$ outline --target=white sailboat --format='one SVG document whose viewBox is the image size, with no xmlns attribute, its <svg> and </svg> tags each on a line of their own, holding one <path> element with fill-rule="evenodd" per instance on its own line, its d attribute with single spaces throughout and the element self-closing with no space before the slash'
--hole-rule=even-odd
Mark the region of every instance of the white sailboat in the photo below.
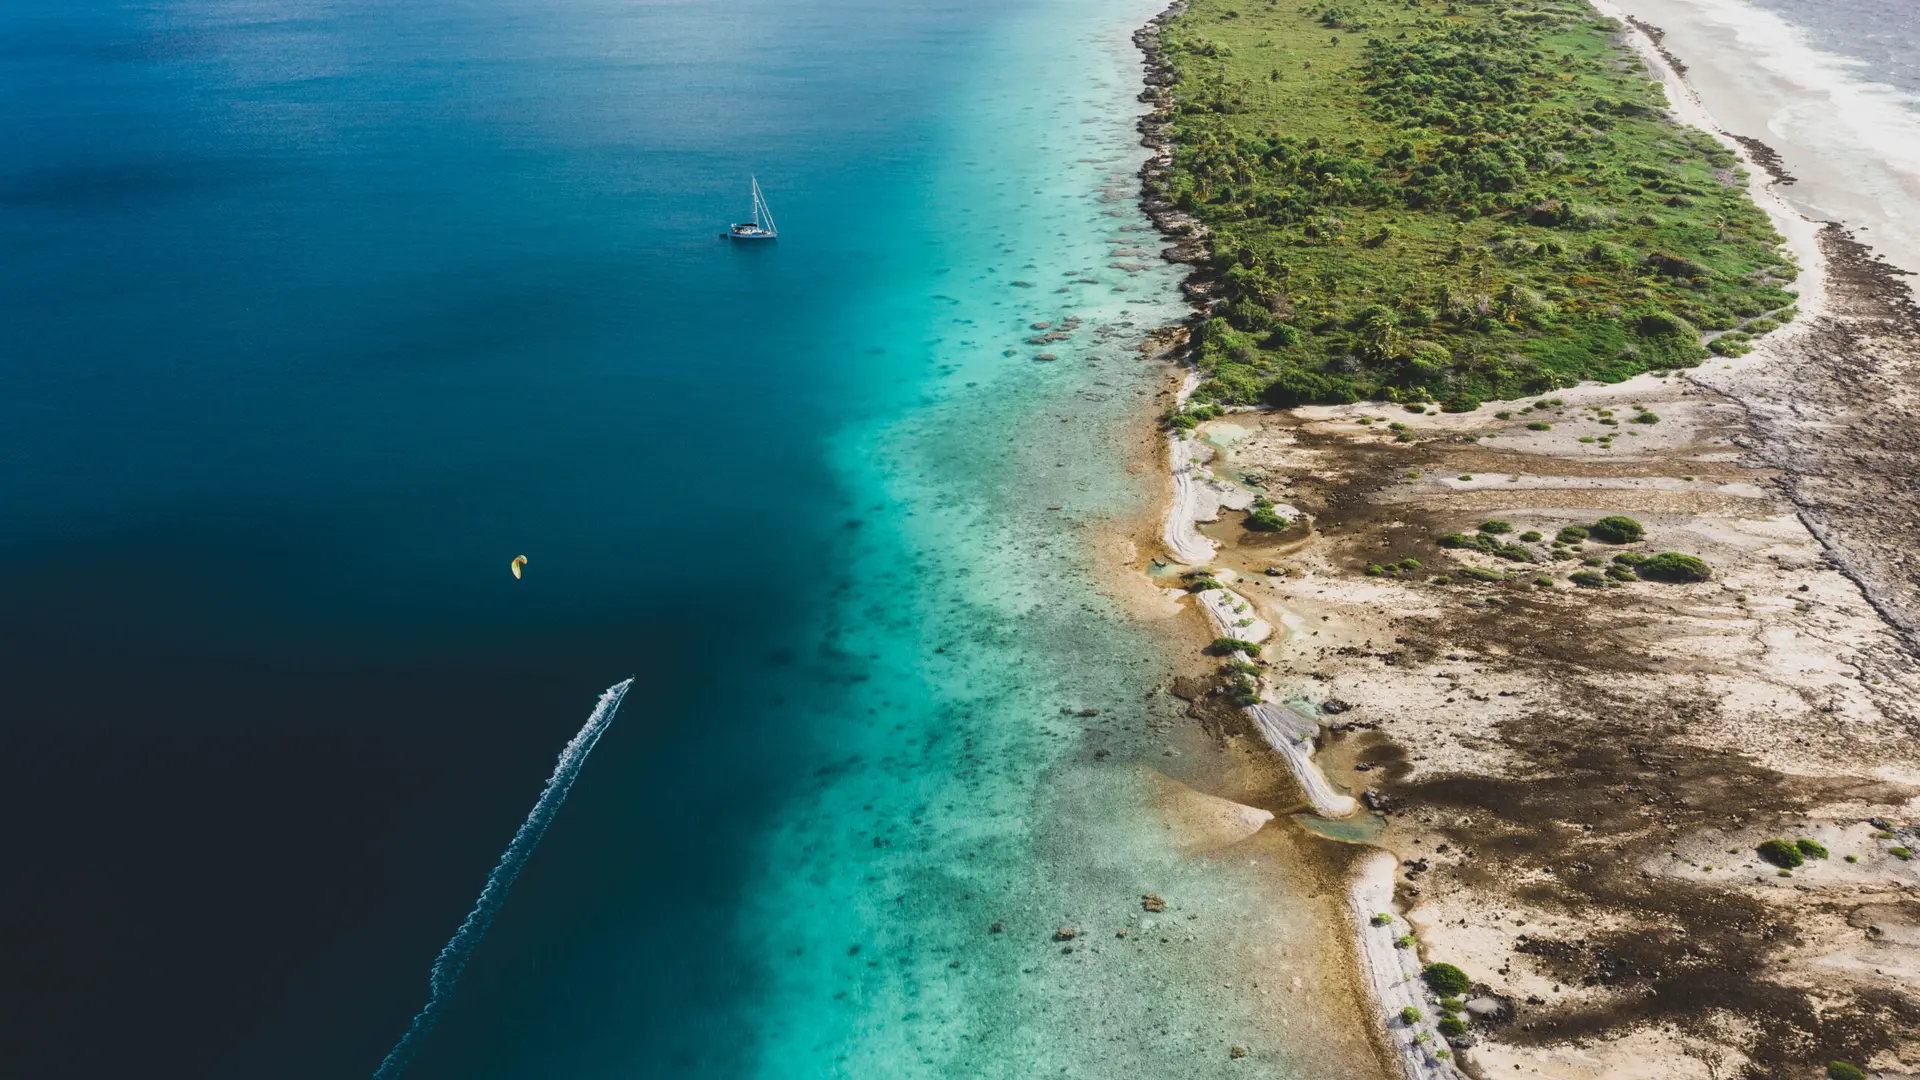
<svg viewBox="0 0 1920 1080">
<path fill-rule="evenodd" d="M 748 223 L 735 223 L 730 225 L 729 236 L 735 240 L 769 240 L 777 238 L 778 231 L 756 177 L 752 181 L 753 220 Z"/>
</svg>

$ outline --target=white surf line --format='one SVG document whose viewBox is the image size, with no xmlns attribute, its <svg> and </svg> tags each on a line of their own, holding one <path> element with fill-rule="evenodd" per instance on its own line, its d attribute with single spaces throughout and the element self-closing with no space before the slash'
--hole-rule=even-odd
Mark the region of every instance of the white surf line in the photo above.
<svg viewBox="0 0 1920 1080">
<path fill-rule="evenodd" d="M 561 807 L 593 747 L 610 724 L 633 680 L 629 678 L 605 690 L 587 721 L 564 748 L 533 809 L 516 832 L 507 849 L 490 874 L 475 905 L 440 952 L 431 970 L 428 999 L 376 1071 L 374 1080 L 383 1080 L 399 1075 L 413 1058 L 416 1040 L 432 1027 L 472 954 L 505 901 L 510 888 Z"/>
<path fill-rule="evenodd" d="M 1376 914 L 1392 914 L 1396 858 L 1384 850 L 1364 860 L 1350 889 L 1349 898 L 1360 942 L 1360 960 L 1389 1042 L 1409 1080 L 1456 1080 L 1461 1074 L 1451 1060 L 1437 1056 L 1448 1045 L 1435 1026 L 1436 1009 L 1429 1000 L 1419 975 L 1420 965 L 1415 948 L 1398 948 L 1395 941 L 1408 930 L 1405 920 L 1397 917 L 1385 925 L 1374 924 Z M 1410 1023 L 1402 1019 L 1403 1010 L 1410 1007 L 1419 1011 L 1419 1018 Z"/>
<path fill-rule="evenodd" d="M 1743 145 L 1736 141 L 1714 116 L 1686 77 L 1673 69 L 1648 35 L 1626 23 L 1629 14 L 1608 0 L 1589 0 L 1590 5 L 1603 15 L 1622 23 L 1627 44 L 1639 55 L 1662 86 L 1673 119 L 1711 135 L 1742 162 L 1748 173 L 1745 192 L 1769 217 L 1799 264 L 1801 276 L 1793 283 L 1801 316 L 1781 332 L 1762 338 L 1762 347 L 1771 342 L 1776 346 L 1803 333 L 1827 308 L 1826 264 L 1817 234 L 1824 223 L 1803 215 L 1788 202 L 1779 185 Z"/>
</svg>

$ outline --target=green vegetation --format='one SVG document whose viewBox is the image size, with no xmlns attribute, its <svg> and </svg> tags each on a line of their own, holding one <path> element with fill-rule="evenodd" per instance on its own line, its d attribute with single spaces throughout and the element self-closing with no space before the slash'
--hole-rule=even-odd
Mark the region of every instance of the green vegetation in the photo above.
<svg viewBox="0 0 1920 1080">
<path fill-rule="evenodd" d="M 1799 848 L 1785 839 L 1768 839 L 1757 846 L 1757 854 L 1764 860 L 1783 869 L 1792 869 L 1801 866 L 1805 860 Z"/>
<path fill-rule="evenodd" d="M 1447 997 L 1457 997 L 1465 994 L 1471 987 L 1471 981 L 1461 969 L 1451 964 L 1440 962 L 1427 964 L 1422 971 L 1422 978 L 1428 987 L 1436 994 Z"/>
<path fill-rule="evenodd" d="M 1393 921 L 1393 917 L 1390 913 L 1383 912 L 1374 914 L 1370 919 L 1371 925 L 1378 927 L 1390 925 Z"/>
<path fill-rule="evenodd" d="M 1576 545 L 1587 539 L 1591 533 L 1584 527 L 1575 525 L 1561 528 L 1556 535 L 1556 542 L 1569 545 Z"/>
<path fill-rule="evenodd" d="M 1889 853 L 1902 860 L 1910 860 L 1913 856 L 1913 852 L 1909 849 L 1903 846 L 1895 846 L 1888 849 Z"/>
<path fill-rule="evenodd" d="M 1535 543 L 1539 542 L 1543 539 L 1543 535 L 1539 532 L 1535 530 L 1528 530 L 1520 535 L 1519 540 L 1526 543 Z"/>
<path fill-rule="evenodd" d="M 1466 567 L 1461 570 L 1461 575 L 1472 580 L 1487 582 L 1497 582 L 1506 580 L 1506 575 L 1500 572 L 1476 567 Z"/>
<path fill-rule="evenodd" d="M 1422 1018 L 1422 1014 L 1419 1009 L 1413 1006 L 1406 1006 L 1401 1010 L 1399 1015 L 1401 1020 L 1404 1024 L 1411 1025 L 1417 1022 Z"/>
<path fill-rule="evenodd" d="M 1489 534 L 1503 534 L 1512 532 L 1514 527 L 1510 522 L 1497 519 L 1492 519 L 1481 522 L 1478 526 L 1478 531 Z"/>
<path fill-rule="evenodd" d="M 1832 1061 L 1827 1064 L 1827 1077 L 1831 1080 L 1867 1080 L 1865 1072 L 1859 1068 L 1849 1063 L 1841 1061 Z"/>
<path fill-rule="evenodd" d="M 1644 538 L 1645 534 L 1644 526 L 1636 520 L 1626 516 L 1610 516 L 1601 519 L 1588 527 L 1588 533 L 1591 538 L 1612 544 L 1623 544 L 1636 542 Z"/>
<path fill-rule="evenodd" d="M 1443 1017 L 1436 1023 L 1436 1027 L 1441 1035 L 1450 1038 L 1456 1038 L 1465 1034 L 1468 1030 L 1466 1023 L 1456 1016 L 1449 1015 Z"/>
<path fill-rule="evenodd" d="M 1236 652 L 1242 652 L 1251 655 L 1258 655 L 1261 649 L 1259 644 L 1241 639 L 1222 636 L 1214 639 L 1207 648 L 1208 652 L 1217 655 L 1224 655 Z"/>
<path fill-rule="evenodd" d="M 1613 36 L 1620 27 L 1575 0 L 1544 0 L 1522 7 L 1485 0 L 1366 0 L 1239 7 L 1226 0 L 1197 0 L 1161 34 L 1172 73 L 1174 163 L 1161 194 L 1211 227 L 1219 304 L 1194 334 L 1206 380 L 1196 403 L 1435 402 L 1450 412 L 1594 379 L 1616 381 L 1646 370 L 1692 366 L 1706 357 L 1701 332 L 1719 330 L 1715 351 L 1744 350 L 1768 313 L 1783 320 L 1795 296 L 1783 287 L 1797 274 L 1765 217 L 1737 185 L 1723 182 L 1738 160 L 1709 136 L 1665 121 L 1661 93 Z"/>
<path fill-rule="evenodd" d="M 1255 497 L 1245 524 L 1246 528 L 1253 531 L 1267 531 L 1272 532 L 1286 530 L 1291 524 L 1290 520 L 1276 513 L 1274 502 L 1264 497 Z"/>
<path fill-rule="evenodd" d="M 1645 559 L 1633 566 L 1633 572 L 1644 580 L 1674 583 L 1691 583 L 1709 580 L 1713 571 L 1704 561 L 1695 556 L 1673 552 L 1664 552 Z"/>
<path fill-rule="evenodd" d="M 1569 580 L 1575 585 L 1585 588 L 1605 588 L 1606 580 L 1602 574 L 1589 570 L 1575 572 L 1569 575 Z"/>
<path fill-rule="evenodd" d="M 1436 542 L 1441 548 L 1473 550 L 1514 562 L 1535 562 L 1535 554 L 1528 549 L 1515 543 L 1504 543 L 1494 538 L 1499 530 L 1485 531 L 1485 525 L 1504 525 L 1510 530 L 1511 526 L 1504 522 L 1487 522 L 1482 525 L 1482 530 L 1472 534 L 1449 533 L 1437 538 Z"/>
<path fill-rule="evenodd" d="M 1464 1001 L 1457 997 L 1449 996 L 1441 999 L 1438 1004 L 1440 1009 L 1444 1014 L 1451 1015 L 1456 1014 L 1464 1009 Z"/>
<path fill-rule="evenodd" d="M 1795 840 L 1795 846 L 1805 857 L 1824 860 L 1830 857 L 1829 851 L 1820 843 L 1811 839 L 1802 838 Z"/>
</svg>

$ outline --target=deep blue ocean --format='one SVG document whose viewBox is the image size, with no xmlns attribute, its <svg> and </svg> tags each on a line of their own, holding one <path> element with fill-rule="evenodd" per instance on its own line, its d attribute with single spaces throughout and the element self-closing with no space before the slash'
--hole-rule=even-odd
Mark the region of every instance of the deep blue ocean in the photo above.
<svg viewBox="0 0 1920 1080">
<path fill-rule="evenodd" d="M 0 807 L 12 825 L 0 895 L 0 1053 L 9 1076 L 367 1077 L 423 1002 L 428 970 L 601 690 L 628 675 L 636 684 L 407 1074 L 428 1077 L 1171 1076 L 1209 1063 L 1246 1007 L 1228 993 L 1173 994 L 1127 970 L 1036 975 L 1054 925 L 1196 875 L 1138 815 L 1137 776 L 1094 769 L 1094 745 L 1155 754 L 1157 645 L 1099 586 L 1087 536 L 1113 515 L 1138 511 L 1159 481 L 1125 471 L 1116 438 L 1153 406 L 1161 375 L 1134 352 L 1141 332 L 1185 314 L 1134 203 L 1138 60 L 1126 38 L 1157 2 L 331 0 L 12 1 L 0 20 L 0 727 Z M 728 245 L 757 173 L 783 229 L 777 245 Z M 1216 876 L 1188 882 L 1187 902 L 1253 903 L 1250 882 Z M 1087 320 L 1039 361 L 1031 321 Z M 1119 1009 L 1149 1020 L 1118 1043 L 1087 1018 Z M 1235 1075 L 1291 1075 L 1270 1044 Z"/>
</svg>

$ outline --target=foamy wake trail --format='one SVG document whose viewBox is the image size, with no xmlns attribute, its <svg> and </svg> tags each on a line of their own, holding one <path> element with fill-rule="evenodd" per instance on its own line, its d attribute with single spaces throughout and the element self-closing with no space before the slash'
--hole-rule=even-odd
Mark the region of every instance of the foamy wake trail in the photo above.
<svg viewBox="0 0 1920 1080">
<path fill-rule="evenodd" d="M 430 1029 L 521 870 L 539 844 L 547 828 L 559 810 L 592 749 L 611 722 L 632 682 L 629 678 L 607 689 L 584 725 L 565 747 L 537 802 L 488 877 L 477 902 L 438 955 L 432 968 L 427 1001 L 374 1074 L 376 1080 L 398 1076 L 412 1059 L 416 1040 Z"/>
</svg>

